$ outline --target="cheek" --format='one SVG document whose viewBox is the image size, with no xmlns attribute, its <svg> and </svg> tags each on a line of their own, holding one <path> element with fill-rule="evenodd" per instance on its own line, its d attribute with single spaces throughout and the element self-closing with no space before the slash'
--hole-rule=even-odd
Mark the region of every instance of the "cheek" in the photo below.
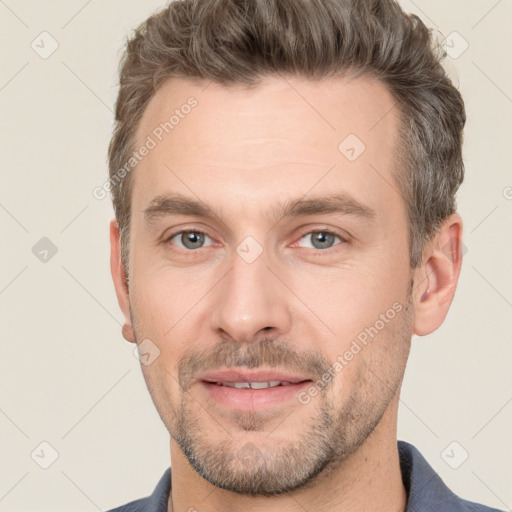
<svg viewBox="0 0 512 512">
<path fill-rule="evenodd" d="M 138 337 L 144 336 L 156 340 L 162 340 L 174 323 L 175 309 L 175 298 L 172 293 L 165 292 L 158 281 L 144 280 L 142 286 L 138 285 L 134 285 L 130 297 L 133 310 L 137 323 Z"/>
<path fill-rule="evenodd" d="M 340 334 L 336 350 L 331 350 L 330 358 L 333 363 L 333 368 L 337 375 L 334 382 L 333 395 L 339 396 L 339 400 L 347 400 L 351 396 L 367 397 L 360 401 L 375 400 L 388 395 L 402 377 L 409 352 L 413 325 L 410 306 L 401 302 L 396 301 L 380 311 L 375 309 L 369 314 L 367 319 L 359 320 L 359 326 L 352 325 L 352 334 Z"/>
<path fill-rule="evenodd" d="M 392 358 L 398 356 L 397 352 L 403 349 L 394 343 L 403 326 L 409 275 L 404 269 L 408 269 L 397 255 L 386 254 L 383 249 L 379 251 L 372 251 L 372 255 L 361 259 L 356 263 L 347 264 L 320 274 L 296 276 L 294 288 L 313 314 L 304 309 L 304 315 L 300 315 L 304 321 L 302 325 L 305 332 L 310 331 L 309 342 L 316 345 L 316 349 L 323 353 L 331 363 L 335 375 L 335 391 L 344 394 L 356 384 L 367 365 L 377 368 L 381 363 L 388 368 Z"/>
<path fill-rule="evenodd" d="M 158 354 L 150 364 L 142 364 L 141 368 L 149 391 L 160 414 L 170 414 L 171 408 L 176 409 L 179 405 L 180 395 L 178 379 L 178 364 L 187 347 L 189 339 L 184 331 L 188 317 L 187 312 L 190 308 L 185 299 L 186 294 L 180 293 L 177 289 L 172 287 L 165 281 L 146 271 L 138 275 L 137 282 L 133 287 L 130 297 L 132 305 L 133 314 L 136 320 L 136 334 L 139 342 L 146 343 L 142 340 L 150 340 L 151 353 Z"/>
<path fill-rule="evenodd" d="M 205 292 L 199 282 L 197 276 L 190 275 L 187 270 L 175 270 L 171 272 L 170 268 L 153 266 L 149 257 L 144 264 L 139 264 L 134 277 L 130 293 L 130 300 L 139 323 L 139 327 L 149 334 L 150 333 L 158 339 L 164 339 L 186 322 L 189 317 L 194 315 L 195 310 L 194 306 Z"/>
<path fill-rule="evenodd" d="M 390 265 L 380 261 L 375 261 L 373 266 L 367 263 L 359 265 L 345 265 L 328 273 L 304 276 L 296 276 L 294 289 L 314 315 L 320 326 L 323 321 L 329 328 L 333 336 L 338 339 L 346 339 L 356 335 L 361 330 L 372 325 L 397 301 L 402 303 L 405 298 L 404 291 L 406 290 L 407 278 L 402 269 L 401 275 Z"/>
<path fill-rule="evenodd" d="M 171 389 L 177 388 L 178 364 L 185 351 L 194 344 L 205 345 L 210 338 L 206 330 L 208 314 L 206 295 L 209 288 L 203 276 L 192 277 L 187 275 L 188 271 L 171 271 L 165 268 L 151 269 L 147 268 L 138 273 L 130 294 L 131 303 L 137 326 L 137 338 L 141 340 L 148 338 L 157 345 L 160 355 L 157 361 L 158 365 L 147 367 L 148 374 L 158 373 L 160 379 L 166 379 L 166 385 Z"/>
<path fill-rule="evenodd" d="M 171 377 L 170 373 L 169 365 L 163 352 L 160 357 L 148 366 L 142 365 L 142 372 L 150 395 L 155 406 L 165 425 L 171 425 L 176 415 L 176 411 L 180 405 L 181 395 L 176 378 Z"/>
</svg>

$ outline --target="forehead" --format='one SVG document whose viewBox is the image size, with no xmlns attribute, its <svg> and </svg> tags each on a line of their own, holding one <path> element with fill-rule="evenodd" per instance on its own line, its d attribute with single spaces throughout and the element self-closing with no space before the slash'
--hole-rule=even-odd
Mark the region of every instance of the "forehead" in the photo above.
<svg viewBox="0 0 512 512">
<path fill-rule="evenodd" d="M 155 196 L 177 191 L 195 196 L 211 205 L 225 207 L 227 198 L 233 206 L 238 198 L 245 198 L 245 209 L 251 204 L 261 204 L 283 199 L 283 195 L 301 196 L 309 192 L 344 191 L 368 202 L 377 210 L 392 201 L 397 202 L 398 190 L 393 180 L 396 139 L 400 118 L 392 95 L 382 83 L 369 77 L 353 79 L 339 77 L 316 81 L 295 77 L 267 77 L 261 84 L 249 89 L 243 86 L 224 86 L 211 82 L 193 82 L 179 78 L 170 79 L 158 91 L 147 106 L 138 128 L 135 147 L 139 148 L 151 141 L 152 149 L 141 159 L 134 174 L 133 199 L 141 209 Z"/>
</svg>

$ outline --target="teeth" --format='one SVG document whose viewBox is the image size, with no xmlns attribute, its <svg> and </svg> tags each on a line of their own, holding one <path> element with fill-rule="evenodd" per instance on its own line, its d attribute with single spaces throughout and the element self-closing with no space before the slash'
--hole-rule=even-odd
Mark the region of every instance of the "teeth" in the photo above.
<svg viewBox="0 0 512 512">
<path fill-rule="evenodd" d="M 217 384 L 235 388 L 240 389 L 262 389 L 279 386 L 281 383 L 280 381 L 270 381 L 268 382 L 222 382 L 224 383 L 217 382 Z M 287 382 L 283 382 L 282 384 L 290 384 Z"/>
<path fill-rule="evenodd" d="M 242 382 L 238 383 L 224 383 L 224 385 L 229 385 L 230 387 L 234 387 L 238 389 L 250 389 L 250 383 L 246 382 Z"/>
<path fill-rule="evenodd" d="M 270 387 L 275 387 L 280 385 L 280 381 L 272 381 L 268 382 L 256 382 L 250 383 L 251 390 L 252 389 L 262 389 Z"/>
</svg>

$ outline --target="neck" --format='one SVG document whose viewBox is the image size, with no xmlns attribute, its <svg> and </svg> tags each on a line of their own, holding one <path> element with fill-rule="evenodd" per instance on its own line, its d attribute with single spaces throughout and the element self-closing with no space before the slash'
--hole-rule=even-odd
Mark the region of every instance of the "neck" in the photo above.
<svg viewBox="0 0 512 512">
<path fill-rule="evenodd" d="M 273 497 L 243 496 L 215 487 L 200 477 L 191 466 L 181 450 L 171 438 L 172 473 L 171 480 L 171 495 L 169 499 L 169 512 L 182 512 L 207 510 L 211 512 L 259 511 L 302 512 L 306 510 L 314 510 L 318 512 L 364 512 L 370 510 L 378 510 L 382 512 L 404 512 L 407 504 L 407 494 L 402 482 L 396 438 L 396 412 L 391 403 L 380 422 L 362 446 L 347 459 L 335 467 L 331 466 L 316 477 L 307 487 Z"/>
</svg>

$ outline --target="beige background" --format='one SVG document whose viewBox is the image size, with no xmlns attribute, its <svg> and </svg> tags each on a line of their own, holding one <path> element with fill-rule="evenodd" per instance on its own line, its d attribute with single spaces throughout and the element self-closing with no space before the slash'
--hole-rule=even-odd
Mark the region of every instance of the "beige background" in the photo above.
<svg viewBox="0 0 512 512">
<path fill-rule="evenodd" d="M 2 64 L 0 71 L 1 145 L 0 230 L 2 243 L 0 273 L 1 356 L 0 365 L 0 511 L 101 511 L 150 493 L 169 463 L 168 436 L 148 395 L 133 348 L 121 338 L 121 319 L 109 272 L 108 222 L 113 214 L 109 199 L 95 200 L 91 191 L 107 179 L 106 153 L 112 122 L 112 106 L 116 94 L 117 64 L 125 35 L 163 2 L 156 0 L 120 1 L 78 0 L 56 1 L 0 0 L 0 29 Z M 415 338 L 404 383 L 399 421 L 399 437 L 416 445 L 451 488 L 463 497 L 508 510 L 512 507 L 512 371 L 512 273 L 510 268 L 512 211 L 512 129 L 512 74 L 508 59 L 512 46 L 512 3 L 508 0 L 403 0 L 405 9 L 416 13 L 448 39 L 452 57 L 446 61 L 466 100 L 468 120 L 465 138 L 466 179 L 459 195 L 459 210 L 465 221 L 466 253 L 458 291 L 447 320 L 437 332 L 425 338 Z M 59 251 L 43 263 L 31 249 L 43 237 L 50 239 Z M 52 450 L 40 442 L 48 442 L 59 456 L 47 470 L 38 465 L 51 462 Z M 59 48 L 45 60 L 39 55 L 50 50 L 54 39 Z M 449 467 L 461 461 L 464 449 L 470 456 L 457 470 Z M 441 454 L 455 440 L 451 460 Z"/>
</svg>

